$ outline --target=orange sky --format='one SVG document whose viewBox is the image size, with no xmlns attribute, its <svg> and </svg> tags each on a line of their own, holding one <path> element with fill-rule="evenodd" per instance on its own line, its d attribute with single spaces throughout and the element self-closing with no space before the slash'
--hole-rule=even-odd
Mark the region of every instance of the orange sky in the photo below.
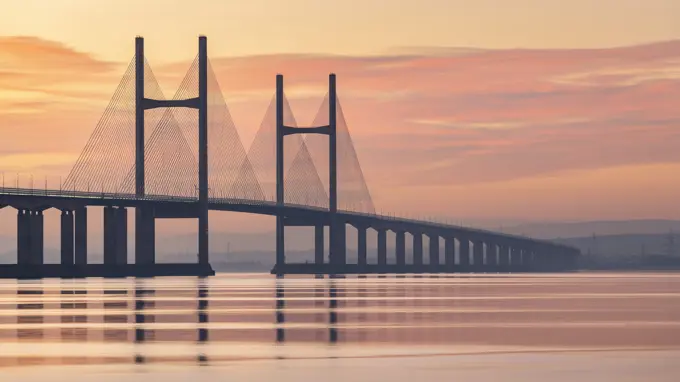
<svg viewBox="0 0 680 382">
<path fill-rule="evenodd" d="M 377 209 L 412 216 L 435 216 L 460 221 L 480 219 L 562 220 L 652 218 L 679 218 L 680 128 L 680 2 L 670 0 L 564 1 L 530 0 L 464 2 L 451 0 L 392 1 L 372 0 L 336 2 L 255 0 L 239 2 L 195 1 L 22 1 L 3 6 L 0 22 L 0 168 L 8 185 L 14 182 L 18 172 L 24 186 L 33 174 L 35 184 L 58 185 L 80 152 L 132 56 L 135 34 L 145 35 L 148 58 L 166 93 L 171 95 L 196 52 L 196 35 L 207 34 L 211 61 L 246 147 L 250 143 L 273 93 L 274 74 L 286 74 L 286 90 L 301 124 L 310 123 L 316 107 L 324 96 L 328 72 L 338 73 L 339 94 Z"/>
</svg>

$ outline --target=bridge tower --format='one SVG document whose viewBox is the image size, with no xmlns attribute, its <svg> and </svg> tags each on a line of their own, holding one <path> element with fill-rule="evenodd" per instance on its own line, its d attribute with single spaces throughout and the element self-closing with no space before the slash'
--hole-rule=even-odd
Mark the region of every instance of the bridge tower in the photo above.
<svg viewBox="0 0 680 382">
<path fill-rule="evenodd" d="M 136 37 L 135 72 L 135 196 L 140 199 L 145 198 L 145 137 L 144 114 L 145 110 L 157 108 L 178 108 L 182 107 L 198 109 L 198 201 L 194 216 L 198 218 L 198 260 L 200 264 L 207 265 L 209 261 L 208 191 L 208 73 L 207 40 L 205 36 L 199 36 L 198 57 L 198 97 L 188 99 L 158 100 L 144 97 L 144 42 L 142 37 Z M 155 223 L 156 213 L 152 206 L 144 206 L 136 209 L 135 230 L 135 248 L 136 264 L 155 264 Z"/>
<path fill-rule="evenodd" d="M 285 265 L 285 239 L 284 192 L 284 139 L 286 135 L 301 134 L 320 134 L 329 136 L 329 220 L 315 224 L 317 248 L 316 262 L 323 258 L 323 253 L 319 254 L 319 242 L 323 243 L 323 235 L 317 231 L 325 225 L 329 225 L 330 251 L 329 258 L 331 264 L 345 264 L 346 253 L 345 236 L 345 227 L 344 222 L 339 222 L 337 216 L 337 119 L 336 104 L 337 100 L 336 87 L 336 74 L 329 74 L 329 125 L 310 127 L 292 127 L 284 125 L 284 102 L 283 77 L 280 73 L 276 78 L 276 201 L 278 209 L 276 221 L 276 270 Z"/>
</svg>

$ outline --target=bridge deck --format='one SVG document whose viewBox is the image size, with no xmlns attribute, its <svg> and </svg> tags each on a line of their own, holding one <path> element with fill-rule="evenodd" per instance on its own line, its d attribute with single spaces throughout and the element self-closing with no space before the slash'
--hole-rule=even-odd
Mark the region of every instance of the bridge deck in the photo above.
<svg viewBox="0 0 680 382">
<path fill-rule="evenodd" d="M 349 211 L 339 211 L 333 215 L 328 209 L 292 204 L 279 204 L 270 201 L 222 198 L 209 198 L 207 207 L 211 210 L 240 212 L 283 217 L 284 226 L 313 226 L 316 232 L 324 232 L 317 228 L 340 223 L 345 242 L 336 248 L 336 256 L 331 263 L 325 262 L 298 264 L 285 263 L 285 256 L 276 259 L 279 264 L 272 274 L 372 274 L 403 273 L 491 273 L 568 271 L 575 268 L 578 249 L 557 243 L 456 225 Z M 154 219 L 198 217 L 199 205 L 197 199 L 158 195 L 150 195 L 140 198 L 127 194 L 115 194 L 45 190 L 34 190 L 1 188 L 0 193 L 0 208 L 11 206 L 19 210 L 17 227 L 24 227 L 24 234 L 18 233 L 18 238 L 24 245 L 24 251 L 18 251 L 18 265 L 0 266 L 0 278 L 89 277 L 207 276 L 215 274 L 210 265 L 188 264 L 156 264 L 152 265 L 120 264 L 119 253 L 115 241 L 122 240 L 127 243 L 126 229 L 114 215 L 109 216 L 108 232 L 105 217 L 105 244 L 108 237 L 113 243 L 105 248 L 105 264 L 86 264 L 88 252 L 80 247 L 86 261 L 78 261 L 69 246 L 62 247 L 62 263 L 75 265 L 43 264 L 42 239 L 38 240 L 37 250 L 29 245 L 34 234 L 41 238 L 43 234 L 43 211 L 51 208 L 62 209 L 62 228 L 69 238 L 73 237 L 73 212 L 80 208 L 86 218 L 85 206 L 103 206 L 114 212 L 127 208 L 139 208 L 153 211 Z M 357 246 L 359 257 L 366 261 L 366 231 L 373 228 L 378 234 L 378 257 L 387 257 L 386 231 L 393 231 L 396 235 L 395 252 L 396 264 L 347 264 L 345 225 L 353 225 L 360 234 Z M 315 259 L 326 257 L 322 238 L 315 235 Z M 406 263 L 406 233 L 412 236 L 413 262 Z M 424 236 L 439 246 L 436 250 L 429 249 L 430 253 L 423 253 Z M 431 265 L 422 263 L 424 258 L 445 260 L 445 264 Z M 439 247 L 440 239 L 444 239 L 444 251 Z M 106 248 L 111 248 L 107 262 Z M 82 228 L 80 232 L 86 235 L 86 228 Z M 451 260 L 458 256 L 457 264 Z M 139 261 L 146 264 L 150 261 Z"/>
<path fill-rule="evenodd" d="M 132 194 L 105 193 L 61 190 L 48 190 L 13 188 L 0 188 L 0 206 L 28 204 L 40 208 L 68 208 L 74 206 L 114 206 L 127 207 L 154 206 L 160 213 L 179 214 L 175 217 L 190 217 L 198 205 L 196 198 L 179 197 L 166 195 L 148 195 L 140 199 Z M 431 221 L 427 221 L 384 215 L 339 210 L 337 214 L 340 220 L 348 224 L 380 229 L 412 231 L 425 230 L 435 230 L 442 233 L 463 234 L 472 239 L 476 236 L 492 236 L 497 239 L 518 242 L 541 244 L 574 252 L 575 248 L 545 240 L 535 239 L 523 236 L 491 231 L 483 229 Z M 328 209 L 288 203 L 279 206 L 274 201 L 210 197 L 209 202 L 209 210 L 240 212 L 273 216 L 280 215 L 286 216 L 291 221 L 286 225 L 314 225 L 309 223 L 299 224 L 300 221 L 327 224 L 329 213 Z"/>
</svg>

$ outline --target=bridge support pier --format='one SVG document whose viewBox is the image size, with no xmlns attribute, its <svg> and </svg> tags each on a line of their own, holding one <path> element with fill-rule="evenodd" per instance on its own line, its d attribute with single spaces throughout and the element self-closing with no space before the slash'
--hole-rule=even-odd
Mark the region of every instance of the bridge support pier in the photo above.
<svg viewBox="0 0 680 382">
<path fill-rule="evenodd" d="M 127 212 L 125 208 L 119 208 L 108 206 L 104 208 L 104 264 L 113 265 L 121 265 L 127 263 Z"/>
<path fill-rule="evenodd" d="M 522 248 L 522 264 L 521 264 L 523 268 L 528 269 L 530 268 L 533 261 L 533 253 L 532 249 L 528 248 L 524 248 L 523 250 Z"/>
<path fill-rule="evenodd" d="M 146 207 L 138 207 L 135 212 L 135 263 L 148 265 L 155 264 L 155 212 L 152 208 Z"/>
<path fill-rule="evenodd" d="M 545 250 L 543 248 L 539 246 L 534 249 L 534 252 L 532 257 L 531 270 L 534 271 L 543 271 L 545 268 L 545 264 L 543 264 L 544 255 L 543 251 Z"/>
<path fill-rule="evenodd" d="M 74 265 L 74 212 L 71 210 L 61 210 L 61 265 Z"/>
<path fill-rule="evenodd" d="M 469 269 L 470 263 L 470 242 L 467 238 L 459 238 L 459 262 L 458 262 L 461 267 L 465 268 L 465 270 Z"/>
<path fill-rule="evenodd" d="M 499 267 L 503 273 L 509 271 L 510 261 L 510 247 L 506 244 L 503 244 L 499 245 Z"/>
<path fill-rule="evenodd" d="M 377 234 L 377 238 L 378 244 L 377 242 L 378 252 L 378 265 L 387 265 L 387 237 L 385 229 L 378 229 Z"/>
<path fill-rule="evenodd" d="M 86 207 L 82 207 L 75 210 L 75 233 L 74 238 L 75 248 L 75 254 L 74 261 L 76 265 L 87 265 L 87 211 Z"/>
<path fill-rule="evenodd" d="M 452 237 L 446 237 L 445 240 L 445 267 L 448 271 L 452 271 L 455 266 L 455 239 Z"/>
<path fill-rule="evenodd" d="M 413 241 L 413 264 L 417 266 L 422 266 L 423 262 L 423 237 L 421 233 L 412 233 Z"/>
<path fill-rule="evenodd" d="M 480 240 L 473 241 L 473 260 L 474 268 L 479 272 L 483 271 L 484 265 L 484 242 Z"/>
<path fill-rule="evenodd" d="M 330 262 L 337 265 L 346 265 L 346 226 L 344 222 L 339 221 L 334 224 L 332 223 L 329 230 L 330 234 Z"/>
<path fill-rule="evenodd" d="M 103 246 L 104 264 L 108 264 L 111 265 L 117 263 L 115 258 L 117 250 L 116 245 L 116 219 L 114 207 L 108 206 L 104 208 L 103 235 Z"/>
<path fill-rule="evenodd" d="M 128 245 L 127 234 L 127 208 L 119 208 L 115 210 L 116 212 L 116 264 L 122 265 L 123 264 L 127 264 L 127 249 Z"/>
<path fill-rule="evenodd" d="M 21 265 L 28 265 L 32 263 L 31 258 L 31 215 L 29 210 L 23 209 L 19 209 L 17 212 L 17 263 Z"/>
<path fill-rule="evenodd" d="M 510 248 L 510 264 L 512 269 L 515 270 L 522 265 L 522 256 L 521 249 L 518 247 L 514 246 Z"/>
<path fill-rule="evenodd" d="M 561 258 L 562 254 L 558 251 L 553 250 L 549 254 L 544 260 L 543 265 L 544 263 L 544 271 L 549 272 L 553 272 L 557 270 L 561 267 Z"/>
<path fill-rule="evenodd" d="M 31 258 L 31 264 L 36 265 L 42 265 L 44 262 L 44 217 L 42 211 L 31 211 L 30 214 L 30 245 L 29 243 Z"/>
<path fill-rule="evenodd" d="M 486 263 L 492 271 L 496 271 L 498 264 L 498 245 L 494 243 L 487 243 L 486 250 Z"/>
<path fill-rule="evenodd" d="M 574 270 L 577 268 L 578 264 L 578 256 L 580 253 L 576 251 L 570 250 L 565 250 L 565 255 L 567 256 L 566 263 L 567 270 Z"/>
<path fill-rule="evenodd" d="M 361 266 L 365 266 L 367 263 L 367 228 L 360 226 L 357 227 L 358 235 L 358 264 Z"/>
<path fill-rule="evenodd" d="M 324 225 L 315 225 L 315 264 L 319 265 L 324 263 Z"/>
<path fill-rule="evenodd" d="M 428 235 L 429 241 L 429 264 L 433 269 L 439 267 L 439 236 L 435 234 Z"/>
<path fill-rule="evenodd" d="M 276 218 L 276 251 L 275 268 L 278 269 L 280 267 L 285 265 L 285 232 L 284 217 L 277 215 Z M 330 260 L 331 255 L 328 259 Z"/>
<path fill-rule="evenodd" d="M 405 266 L 406 263 L 405 258 L 405 231 L 396 231 L 396 246 L 395 250 L 396 254 L 396 264 L 399 266 Z"/>
</svg>

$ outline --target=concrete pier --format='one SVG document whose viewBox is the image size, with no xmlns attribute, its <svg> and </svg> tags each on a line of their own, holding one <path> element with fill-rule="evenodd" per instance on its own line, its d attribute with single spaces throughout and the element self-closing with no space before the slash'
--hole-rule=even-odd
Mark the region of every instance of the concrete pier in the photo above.
<svg viewBox="0 0 680 382">
<path fill-rule="evenodd" d="M 103 246 L 104 264 L 112 265 L 117 263 L 116 258 L 117 249 L 116 246 L 117 242 L 116 227 L 116 210 L 112 207 L 104 207 L 103 224 Z"/>
<path fill-rule="evenodd" d="M 512 246 L 510 250 L 510 264 L 512 268 L 520 267 L 522 264 L 522 255 L 521 250 L 520 248 L 516 246 Z"/>
<path fill-rule="evenodd" d="M 358 232 L 357 245 L 358 246 L 357 250 L 358 254 L 358 264 L 363 265 L 367 264 L 367 229 L 363 227 L 357 227 Z"/>
<path fill-rule="evenodd" d="M 347 263 L 346 258 L 346 225 L 342 222 L 337 222 L 334 227 L 329 228 L 330 244 L 331 244 L 329 257 L 332 264 L 338 264 L 342 265 Z M 334 234 L 330 234 L 331 230 L 335 232 Z"/>
<path fill-rule="evenodd" d="M 314 229 L 315 231 L 315 261 L 314 259 L 315 264 L 324 264 L 324 225 L 316 225 Z"/>
<path fill-rule="evenodd" d="M 115 215 L 116 220 L 115 227 L 116 252 L 115 257 L 115 263 L 119 265 L 122 264 L 127 264 L 128 241 L 127 228 L 127 209 L 123 208 L 117 208 Z"/>
<path fill-rule="evenodd" d="M 379 265 L 387 265 L 387 237 L 385 229 L 379 229 L 377 232 L 378 262 Z"/>
<path fill-rule="evenodd" d="M 42 265 L 44 262 L 44 219 L 43 212 L 40 210 L 19 209 L 17 212 L 17 264 L 24 265 Z"/>
<path fill-rule="evenodd" d="M 88 263 L 87 258 L 87 207 L 83 207 L 75 210 L 75 227 L 74 244 L 75 256 L 74 260 L 76 265 L 85 265 Z"/>
<path fill-rule="evenodd" d="M 498 256 L 499 252 L 498 251 L 499 247 L 497 244 L 490 242 L 492 243 L 487 243 L 486 250 L 486 265 L 493 268 L 498 266 Z"/>
<path fill-rule="evenodd" d="M 423 237 L 421 233 L 412 233 L 413 241 L 413 265 L 423 265 Z"/>
<path fill-rule="evenodd" d="M 37 265 L 44 264 L 44 216 L 41 210 L 32 211 L 31 218 L 31 235 L 30 233 L 31 241 L 31 264 L 35 264 Z"/>
<path fill-rule="evenodd" d="M 155 254 L 155 211 L 151 208 L 139 208 L 135 218 L 140 219 L 139 223 L 135 223 L 138 230 L 135 235 L 135 263 L 148 265 L 156 263 Z"/>
<path fill-rule="evenodd" d="M 61 210 L 61 265 L 74 265 L 75 261 L 74 256 L 74 212 L 71 210 Z"/>
<path fill-rule="evenodd" d="M 462 267 L 469 267 L 471 263 L 470 260 L 470 242 L 467 238 L 463 237 L 459 237 L 459 262 L 458 264 Z"/>
<path fill-rule="evenodd" d="M 484 245 L 483 241 L 479 240 L 475 240 L 473 243 L 473 264 L 475 268 L 476 269 L 480 269 L 483 267 L 484 263 Z"/>
<path fill-rule="evenodd" d="M 405 231 L 397 231 L 396 234 L 395 252 L 396 256 L 396 264 L 403 267 L 406 263 L 405 256 L 406 249 L 405 251 Z"/>
<path fill-rule="evenodd" d="M 455 252 L 456 245 L 454 237 L 446 237 L 445 240 L 445 268 L 448 270 L 453 270 L 455 266 Z"/>
<path fill-rule="evenodd" d="M 104 207 L 104 264 L 115 265 L 127 264 L 127 210 L 124 208 L 110 207 Z"/>
<path fill-rule="evenodd" d="M 440 265 L 439 254 L 439 236 L 435 234 L 428 235 L 429 241 L 429 262 L 430 266 L 436 266 Z"/>
</svg>

